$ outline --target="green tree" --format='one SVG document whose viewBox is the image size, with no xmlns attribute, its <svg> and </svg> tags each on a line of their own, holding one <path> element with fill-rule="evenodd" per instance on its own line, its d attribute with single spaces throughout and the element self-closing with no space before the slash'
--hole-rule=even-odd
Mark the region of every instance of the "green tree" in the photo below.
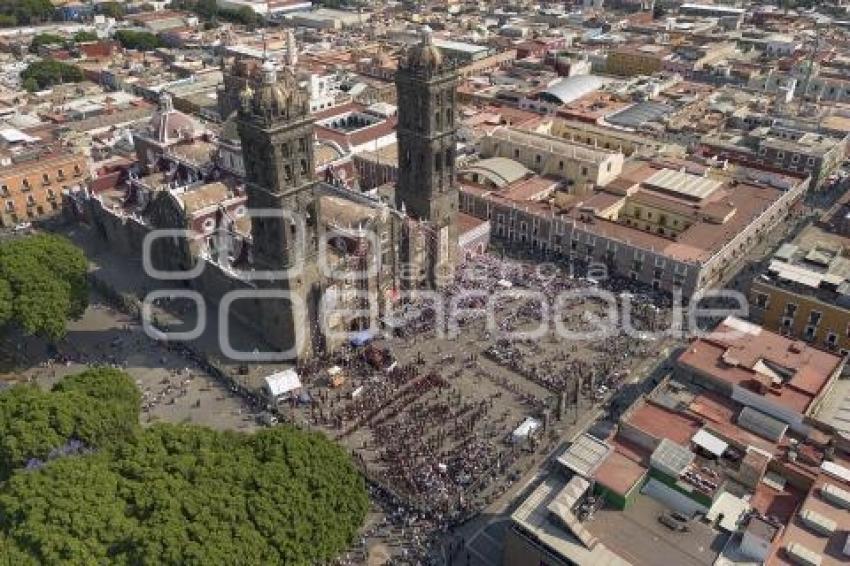
<svg viewBox="0 0 850 566">
<path fill-rule="evenodd" d="M 10 313 L 5 322 L 17 325 L 29 334 L 36 334 L 51 340 L 57 340 L 64 336 L 68 320 L 80 317 L 88 304 L 87 262 L 83 252 L 66 239 L 55 235 L 42 234 L 16 239 L 0 243 L 0 279 L 6 283 L 2 286 L 11 298 L 11 308 L 0 309 Z M 0 303 L 4 293 L 0 292 Z"/>
<path fill-rule="evenodd" d="M 142 51 L 150 51 L 157 48 L 161 45 L 159 38 L 155 35 L 149 32 L 130 30 L 120 30 L 114 33 L 114 37 L 124 48 Z"/>
<path fill-rule="evenodd" d="M 306 433 L 285 425 L 253 434 L 214 431 L 207 428 L 159 424 L 145 430 L 138 426 L 138 394 L 128 377 L 118 370 L 97 368 L 63 380 L 50 392 L 22 385 L 0 393 L 0 454 L 6 463 L 6 482 L 0 485 L 0 551 L 15 558 L 14 564 L 164 564 L 227 564 L 238 556 L 240 563 L 303 565 L 327 562 L 352 542 L 369 508 L 364 482 L 343 450 L 318 433 Z M 55 455 L 55 447 L 76 438 L 97 449 L 93 452 Z M 86 425 L 96 418 L 106 421 L 98 434 L 87 434 Z M 46 461 L 20 469 L 33 456 Z"/>
<path fill-rule="evenodd" d="M 42 33 L 34 36 L 30 44 L 29 49 L 30 53 L 37 53 L 40 47 L 44 45 L 63 45 L 65 42 L 65 38 L 59 35 L 48 33 Z"/>
<path fill-rule="evenodd" d="M 124 6 L 119 2 L 105 2 L 98 5 L 98 9 L 100 13 L 108 17 L 111 17 L 117 19 L 122 19 L 125 14 Z"/>
<path fill-rule="evenodd" d="M 28 79 L 32 78 L 41 89 L 48 88 L 57 84 L 80 82 L 84 80 L 84 76 L 82 70 L 77 66 L 59 61 L 51 60 L 32 62 L 21 74 L 21 78 L 25 83 Z"/>
<path fill-rule="evenodd" d="M 29 92 L 35 92 L 39 90 L 39 85 L 37 80 L 33 77 L 29 77 L 23 81 L 22 85 L 25 90 Z"/>
<path fill-rule="evenodd" d="M 39 23 L 50 20 L 54 12 L 54 8 L 50 0 L 0 0 L 0 13 L 7 18 L 4 22 L 14 21 L 14 25 L 26 25 Z"/>
<path fill-rule="evenodd" d="M 205 19 L 211 20 L 215 18 L 219 10 L 216 0 L 198 0 L 195 4 L 194 11 L 201 17 Z"/>
<path fill-rule="evenodd" d="M 86 42 L 97 41 L 98 37 L 96 33 L 91 31 L 84 30 L 80 30 L 74 34 L 73 38 L 75 42 L 80 43 Z"/>
<path fill-rule="evenodd" d="M 30 386 L 16 386 L 0 395 L 0 479 L 8 477 L 14 469 L 22 467 L 31 459 L 45 460 L 55 450 L 74 440 L 82 442 L 87 447 L 104 448 L 129 439 L 137 433 L 140 397 L 134 384 L 126 374 L 111 368 L 93 368 L 60 382 L 52 393 Z"/>
</svg>

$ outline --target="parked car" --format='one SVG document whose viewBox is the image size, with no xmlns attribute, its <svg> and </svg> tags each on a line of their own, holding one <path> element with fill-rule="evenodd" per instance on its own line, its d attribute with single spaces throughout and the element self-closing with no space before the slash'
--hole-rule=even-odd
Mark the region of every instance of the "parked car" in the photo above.
<svg viewBox="0 0 850 566">
<path fill-rule="evenodd" d="M 659 522 L 674 531 L 681 532 L 687 532 L 690 530 L 686 516 L 685 518 L 681 513 L 669 512 L 665 512 L 658 516 Z"/>
</svg>

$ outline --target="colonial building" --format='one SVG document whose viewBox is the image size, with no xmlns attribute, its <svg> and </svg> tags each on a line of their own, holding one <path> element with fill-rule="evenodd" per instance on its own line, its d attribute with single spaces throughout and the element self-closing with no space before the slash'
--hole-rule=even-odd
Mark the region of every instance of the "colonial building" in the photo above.
<svg viewBox="0 0 850 566">
<path fill-rule="evenodd" d="M 63 192 L 77 190 L 84 185 L 89 177 L 87 161 L 84 156 L 66 150 L 32 145 L 26 148 L 18 148 L 0 151 L 0 201 L 3 205 L 0 209 L 0 227 L 10 227 L 20 223 L 43 219 L 57 213 L 60 209 Z"/>
<path fill-rule="evenodd" d="M 183 117 L 166 102 L 137 143 L 142 161 L 125 190 L 90 194 L 87 219 L 120 251 L 139 254 L 145 236 L 155 229 L 181 229 L 188 234 L 183 238 L 159 237 L 151 249 L 152 261 L 158 269 L 188 272 L 200 261 L 205 265 L 200 275 L 182 280 L 214 303 L 231 303 L 230 315 L 255 331 L 279 359 L 304 358 L 347 340 L 346 332 L 368 328 L 376 319 L 386 296 L 397 296 L 398 289 L 434 287 L 452 273 L 458 246 L 457 225 L 458 193 L 455 181 L 455 73 L 426 33 L 422 43 L 410 49 L 399 67 L 399 150 L 401 159 L 394 203 L 350 190 L 332 173 L 317 181 L 317 146 L 307 90 L 300 85 L 291 66 L 280 68 L 268 60 L 260 66 L 235 62 L 226 72 L 221 104 L 235 107 L 215 152 L 228 154 L 230 158 L 213 160 L 200 169 L 183 156 L 199 145 L 206 152 L 205 139 L 192 139 Z M 251 352 L 243 352 L 245 359 L 259 359 Z"/>
</svg>

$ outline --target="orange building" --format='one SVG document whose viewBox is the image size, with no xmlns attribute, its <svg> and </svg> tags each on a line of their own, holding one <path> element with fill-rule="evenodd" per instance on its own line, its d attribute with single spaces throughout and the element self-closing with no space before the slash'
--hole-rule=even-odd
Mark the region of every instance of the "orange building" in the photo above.
<svg viewBox="0 0 850 566">
<path fill-rule="evenodd" d="M 65 151 L 49 151 L 37 154 L 15 155 L 0 156 L 0 226 L 10 227 L 20 223 L 42 219 L 58 213 L 61 207 L 62 191 L 79 187 L 90 178 L 85 156 Z"/>
</svg>

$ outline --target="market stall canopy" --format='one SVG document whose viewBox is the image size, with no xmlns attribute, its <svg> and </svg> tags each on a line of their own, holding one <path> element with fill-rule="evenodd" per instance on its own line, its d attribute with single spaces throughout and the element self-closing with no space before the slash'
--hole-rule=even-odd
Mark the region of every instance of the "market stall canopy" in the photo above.
<svg viewBox="0 0 850 566">
<path fill-rule="evenodd" d="M 265 388 L 270 396 L 274 398 L 289 394 L 301 388 L 302 384 L 298 375 L 294 369 L 289 369 L 272 374 L 264 378 L 264 382 Z"/>
</svg>

